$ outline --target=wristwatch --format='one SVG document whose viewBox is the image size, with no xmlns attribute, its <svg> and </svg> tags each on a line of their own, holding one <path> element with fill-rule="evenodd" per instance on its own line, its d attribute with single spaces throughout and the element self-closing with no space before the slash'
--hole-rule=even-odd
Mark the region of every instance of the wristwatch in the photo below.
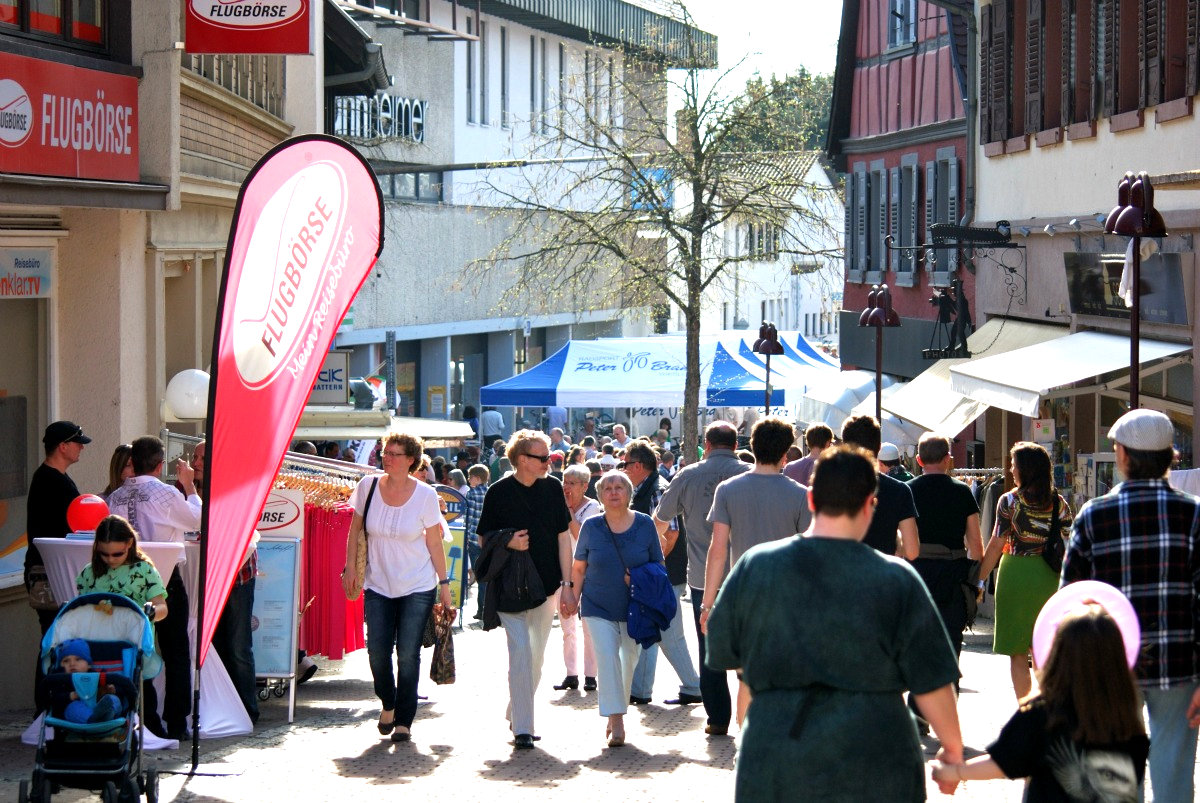
<svg viewBox="0 0 1200 803">
<path fill-rule="evenodd" d="M 563 587 L 574 588 L 574 582 L 566 579 L 565 581 L 561 581 L 560 585 Z"/>
<path fill-rule="evenodd" d="M 441 585 L 448 585 L 451 583 L 451 579 L 448 577 L 438 581 L 440 586 Z"/>
<path fill-rule="evenodd" d="M 701 603 L 700 608 L 701 612 L 708 612 L 712 610 L 712 606 L 711 606 Z"/>
</svg>

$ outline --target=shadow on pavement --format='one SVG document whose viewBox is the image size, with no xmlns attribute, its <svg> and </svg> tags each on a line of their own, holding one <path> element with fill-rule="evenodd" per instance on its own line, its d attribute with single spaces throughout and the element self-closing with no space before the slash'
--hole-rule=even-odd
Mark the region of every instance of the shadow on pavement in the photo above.
<svg viewBox="0 0 1200 803">
<path fill-rule="evenodd" d="M 369 746 L 359 756 L 336 758 L 332 759 L 339 776 L 367 779 L 381 785 L 402 784 L 409 783 L 411 779 L 431 775 L 442 761 L 453 753 L 453 747 L 446 745 L 431 745 L 427 748 L 414 741 L 395 743 L 384 737 L 377 742 Z"/>
</svg>

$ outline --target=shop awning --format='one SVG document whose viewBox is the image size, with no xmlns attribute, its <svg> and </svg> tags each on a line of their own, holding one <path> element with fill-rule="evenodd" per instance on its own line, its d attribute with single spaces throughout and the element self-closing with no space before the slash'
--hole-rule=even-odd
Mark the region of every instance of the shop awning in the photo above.
<svg viewBox="0 0 1200 803">
<path fill-rule="evenodd" d="M 473 437 L 473 431 L 467 422 L 444 419 L 393 416 L 386 410 L 355 410 L 335 407 L 326 409 L 310 406 L 304 410 L 292 441 L 307 440 L 315 441 L 330 440 L 375 440 L 390 432 L 401 432 L 419 437 L 424 441 L 427 448 L 439 448 L 456 447 Z"/>
<path fill-rule="evenodd" d="M 927 430 L 953 436 L 962 431 L 987 410 L 987 403 L 956 392 L 950 386 L 951 367 L 973 362 L 968 357 L 938 360 L 902 388 L 883 398 L 882 408 Z M 968 337 L 968 347 L 980 360 L 1061 337 L 1065 334 L 1065 327 L 994 317 Z"/>
<path fill-rule="evenodd" d="M 1037 417 L 1040 399 L 1059 389 L 1129 368 L 1129 338 L 1120 335 L 1089 331 L 1076 333 L 1002 354 L 950 367 L 950 389 L 973 399 L 1029 417 Z M 1144 365 L 1191 351 L 1191 345 L 1144 339 L 1140 340 L 1140 363 Z"/>
</svg>

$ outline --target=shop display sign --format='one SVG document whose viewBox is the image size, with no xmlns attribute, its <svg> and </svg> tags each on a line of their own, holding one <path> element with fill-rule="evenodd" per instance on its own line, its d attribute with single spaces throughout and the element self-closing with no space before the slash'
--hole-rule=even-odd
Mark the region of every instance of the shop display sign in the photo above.
<svg viewBox="0 0 1200 803">
<path fill-rule="evenodd" d="M 120 75 L 0 52 L 0 172 L 136 182 L 139 178 L 138 127 L 138 81 L 134 76 Z"/>
<path fill-rule="evenodd" d="M 1105 255 L 1094 253 L 1065 253 L 1064 257 L 1071 313 L 1126 319 L 1130 319 L 1131 311 L 1118 294 L 1124 262 L 1123 255 Z M 1189 321 L 1180 254 L 1157 253 L 1141 262 L 1141 284 L 1140 315 L 1143 323 L 1189 325 Z"/>
<path fill-rule="evenodd" d="M 311 54 L 309 0 L 186 0 L 186 52 L 196 54 Z"/>
<path fill-rule="evenodd" d="M 300 540 L 293 538 L 262 539 L 258 546 L 259 574 L 255 582 L 252 622 L 252 638 L 255 674 L 260 677 L 290 677 L 294 672 L 297 643 L 298 577 L 300 566 Z"/>
<path fill-rule="evenodd" d="M 0 248 L 0 299 L 39 298 L 50 297 L 52 286 L 52 249 L 36 248 Z"/>
<path fill-rule="evenodd" d="M 256 528 L 261 534 L 273 536 L 303 538 L 304 532 L 304 494 L 300 489 L 276 488 L 269 493 Z"/>
<path fill-rule="evenodd" d="M 331 351 L 325 357 L 318 374 L 308 401 L 312 405 L 350 405 L 349 351 Z"/>
<path fill-rule="evenodd" d="M 1049 443 L 1055 441 L 1055 422 L 1053 418 L 1047 418 L 1043 419 L 1033 419 L 1031 422 L 1031 430 L 1032 440 L 1037 443 Z"/>
</svg>

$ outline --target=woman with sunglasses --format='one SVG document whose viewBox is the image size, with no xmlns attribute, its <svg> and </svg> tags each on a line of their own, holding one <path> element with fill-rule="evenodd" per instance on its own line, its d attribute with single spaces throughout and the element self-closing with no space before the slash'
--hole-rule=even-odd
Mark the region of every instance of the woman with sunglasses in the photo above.
<svg viewBox="0 0 1200 803">
<path fill-rule="evenodd" d="M 347 543 L 346 568 L 342 576 L 344 589 L 352 599 L 362 589 L 367 630 L 367 647 L 375 693 L 383 705 L 376 729 L 395 742 L 409 741 L 416 711 L 421 642 L 426 622 L 440 595 L 441 611 L 452 620 L 454 612 L 443 544 L 442 516 L 436 491 L 413 476 L 413 470 L 422 465 L 423 441 L 409 434 L 392 433 L 385 438 L 382 453 L 384 476 L 363 477 L 350 499 L 354 510 Z M 358 535 L 365 527 L 367 548 L 365 577 L 357 576 Z M 392 653 L 399 659 L 393 668 Z"/>
</svg>

